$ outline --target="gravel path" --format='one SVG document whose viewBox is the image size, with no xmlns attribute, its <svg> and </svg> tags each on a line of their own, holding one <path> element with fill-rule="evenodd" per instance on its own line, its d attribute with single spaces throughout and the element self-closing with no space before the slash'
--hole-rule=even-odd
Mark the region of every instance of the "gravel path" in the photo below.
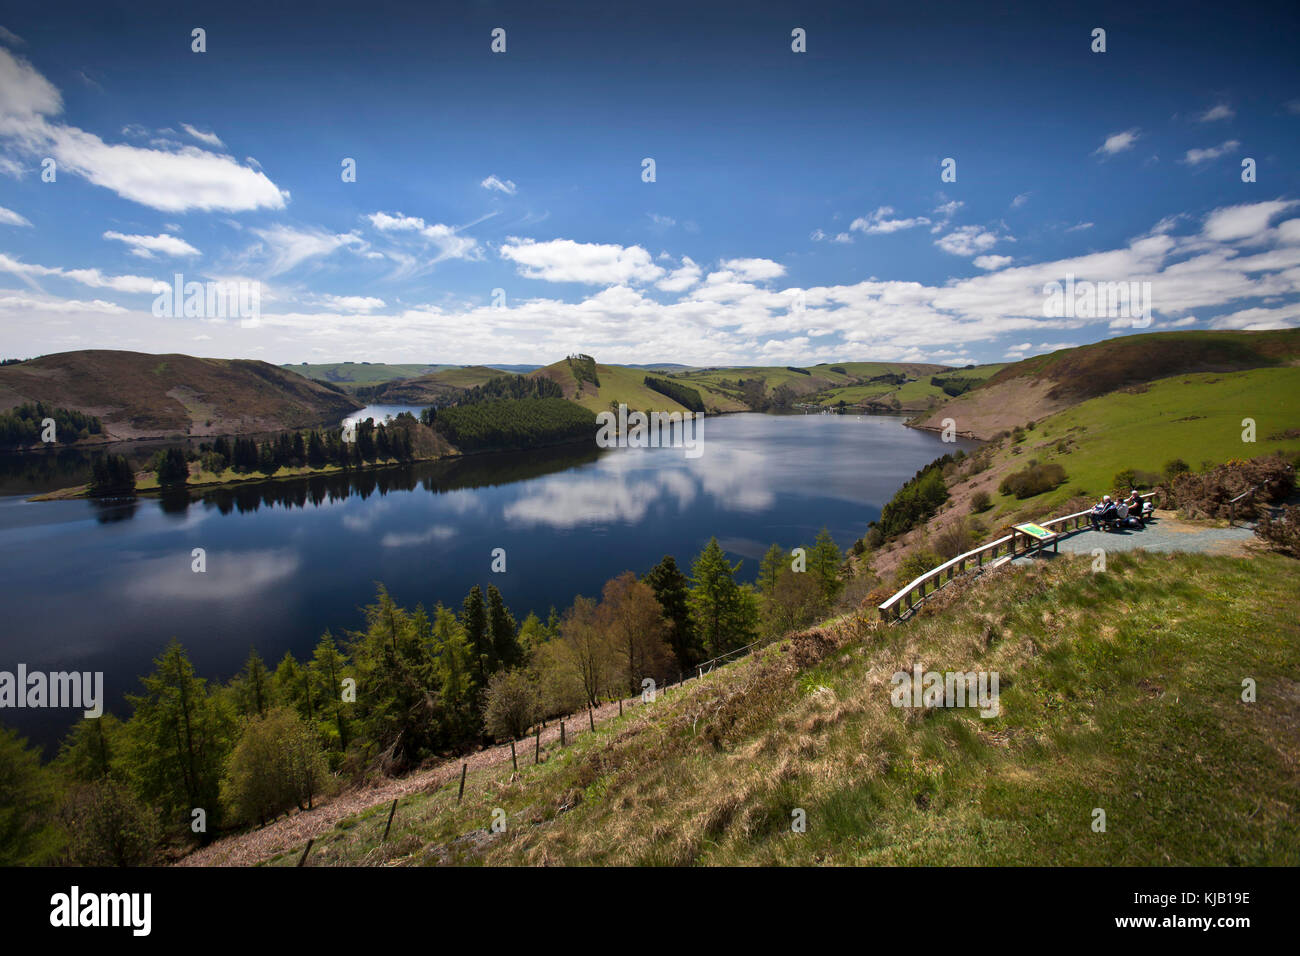
<svg viewBox="0 0 1300 956">
<path fill-rule="evenodd" d="M 1157 510 L 1154 521 L 1148 521 L 1145 528 L 1128 527 L 1114 532 L 1096 531 L 1086 528 L 1059 539 L 1060 552 L 1090 554 L 1094 548 L 1101 548 L 1108 552 L 1128 551 L 1140 549 L 1159 552 L 1184 551 L 1240 556 L 1246 553 L 1245 545 L 1255 539 L 1252 524 L 1230 527 L 1214 527 L 1199 523 L 1195 524 L 1178 519 L 1174 512 Z M 1015 563 L 1026 563 L 1043 558 L 1032 555 L 1015 558 Z M 1051 550 L 1045 550 L 1043 557 L 1051 557 Z"/>
</svg>

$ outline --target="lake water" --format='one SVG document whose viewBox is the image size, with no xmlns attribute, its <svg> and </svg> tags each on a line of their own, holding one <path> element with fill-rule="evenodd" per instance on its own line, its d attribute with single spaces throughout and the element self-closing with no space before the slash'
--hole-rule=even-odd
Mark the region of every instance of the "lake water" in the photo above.
<svg viewBox="0 0 1300 956">
<path fill-rule="evenodd" d="M 577 593 L 595 597 L 606 580 L 628 569 L 643 574 L 669 552 L 688 573 L 691 560 L 714 534 L 750 581 L 768 544 L 808 545 L 824 524 L 842 549 L 853 545 L 897 488 L 921 466 L 955 447 L 890 417 L 738 415 L 707 419 L 701 457 L 688 459 L 680 448 L 599 450 L 573 446 L 526 454 L 486 455 L 353 475 L 259 482 L 168 501 L 151 498 L 109 505 L 88 501 L 28 502 L 20 495 L 73 483 L 52 459 L 4 466 L 6 496 L 0 497 L 0 571 L 6 613 L 0 627 L 0 669 L 104 671 L 108 708 L 125 717 L 123 692 L 139 690 L 138 680 L 172 636 L 184 643 L 200 676 L 222 681 L 236 673 L 253 645 L 272 668 L 287 650 L 302 661 L 327 627 L 337 635 L 361 625 L 360 607 L 372 601 L 379 581 L 404 605 L 445 603 L 457 609 L 472 584 L 497 585 L 517 618 L 567 607 Z M 72 711 L 4 710 L 0 721 L 43 743 L 51 744 L 76 717 Z M 506 549 L 506 573 L 490 572 L 494 548 Z M 193 548 L 206 551 L 206 573 L 192 572 Z"/>
</svg>

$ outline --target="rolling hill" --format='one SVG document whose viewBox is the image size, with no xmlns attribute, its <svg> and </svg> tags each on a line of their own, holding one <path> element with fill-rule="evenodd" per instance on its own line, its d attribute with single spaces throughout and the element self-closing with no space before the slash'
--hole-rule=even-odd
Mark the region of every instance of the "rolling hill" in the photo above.
<svg viewBox="0 0 1300 956">
<path fill-rule="evenodd" d="M 424 364 L 395 364 L 347 361 L 335 363 L 315 363 L 285 364 L 280 367 L 314 380 L 332 383 L 347 388 L 380 384 L 394 380 L 413 378 L 457 367 L 452 365 Z"/>
<path fill-rule="evenodd" d="M 1065 349 L 1009 364 L 971 391 L 945 402 L 912 422 L 916 427 L 940 429 L 945 418 L 953 418 L 959 433 L 985 440 L 1000 431 L 1044 418 L 1091 398 L 1177 375 L 1197 373 L 1223 373 L 1296 364 L 1300 357 L 1300 329 L 1277 331 L 1245 332 L 1167 332 L 1128 336 L 1071 349 Z"/>
<path fill-rule="evenodd" d="M 512 373 L 484 366 L 466 366 L 462 367 L 448 367 L 433 373 L 355 389 L 355 394 L 369 403 L 403 405 L 428 405 L 445 402 L 452 399 L 460 390 L 485 383 L 489 379 Z"/>
<path fill-rule="evenodd" d="M 262 361 L 199 358 L 178 354 L 155 354 L 109 350 L 89 350 L 53 354 L 0 368 L 0 410 L 7 410 L 30 400 L 96 415 L 104 424 L 103 440 L 244 434 L 334 424 L 362 405 L 336 385 L 316 382 Z"/>
</svg>

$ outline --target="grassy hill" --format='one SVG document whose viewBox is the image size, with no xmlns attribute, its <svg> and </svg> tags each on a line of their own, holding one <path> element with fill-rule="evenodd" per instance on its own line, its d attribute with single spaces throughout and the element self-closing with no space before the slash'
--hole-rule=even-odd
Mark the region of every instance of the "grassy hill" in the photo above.
<svg viewBox="0 0 1300 956">
<path fill-rule="evenodd" d="M 647 370 L 626 366 L 596 364 L 596 371 L 599 385 L 576 378 L 567 360 L 562 360 L 529 374 L 536 377 L 547 377 L 557 382 L 564 391 L 565 397 L 594 412 L 609 410 L 612 404 L 625 403 L 629 408 L 645 411 L 687 411 L 684 405 L 644 385 Z M 724 412 L 745 410 L 745 406 L 724 394 L 696 386 L 695 381 L 686 382 L 699 391 L 707 409 Z M 683 377 L 674 380 L 686 381 Z"/>
<path fill-rule="evenodd" d="M 355 393 L 369 403 L 388 404 L 424 405 L 444 402 L 453 398 L 460 390 L 485 383 L 489 379 L 512 373 L 484 366 L 456 366 L 413 378 L 396 380 L 378 385 L 358 388 Z"/>
<path fill-rule="evenodd" d="M 949 466 L 945 479 L 951 499 L 930 522 L 868 555 L 873 571 L 888 579 L 906 553 L 922 546 L 933 550 L 948 529 L 968 522 L 976 494 L 988 494 L 992 507 L 974 516 L 986 532 L 973 534 L 971 546 L 1000 535 L 1014 522 L 1036 520 L 1077 510 L 1070 500 L 1093 499 L 1122 490 L 1115 485 L 1115 475 L 1129 468 L 1162 476 L 1168 463 L 1178 458 L 1197 472 L 1233 459 L 1247 459 L 1276 452 L 1300 455 L 1300 367 L 1282 366 L 1235 372 L 1178 375 L 1089 399 L 1038 421 L 1033 426 L 1002 434 L 959 465 Z M 1064 484 L 1024 500 L 999 491 L 1003 478 L 1033 462 L 1061 465 L 1067 475 Z M 1255 442 L 1244 442 L 1242 420 L 1255 420 Z"/>
<path fill-rule="evenodd" d="M 18 364 L 0 367 L 0 410 L 7 410 L 27 401 L 37 401 L 98 416 L 103 422 L 105 440 L 250 433 L 334 424 L 361 405 L 338 386 L 314 381 L 262 361 L 209 359 L 176 354 L 159 355 L 127 351 L 89 350 L 47 355 Z"/>
<path fill-rule="evenodd" d="M 415 378 L 455 367 L 450 365 L 406 364 L 395 364 L 360 362 L 319 363 L 286 364 L 281 367 L 309 378 L 339 385 L 343 387 L 374 385 L 399 379 Z"/>
<path fill-rule="evenodd" d="M 473 772 L 458 804 L 458 777 L 439 789 L 403 797 L 387 842 L 381 843 L 387 806 L 344 820 L 314 844 L 313 864 L 1032 865 L 1298 865 L 1300 855 L 1300 688 L 1294 677 L 1300 626 L 1280 594 L 1300 590 L 1300 563 L 1270 554 L 1250 559 L 1140 554 L 1113 556 L 1105 573 L 1090 574 L 1088 559 L 1067 557 L 1030 569 L 1006 568 L 948 588 L 911 622 L 891 628 L 849 619 L 787 639 L 599 726 L 566 749 L 549 748 L 542 763 Z M 986 720 L 973 709 L 909 709 L 890 706 L 891 675 L 918 664 L 935 671 L 996 671 L 1000 678 L 999 714 Z M 1241 701 L 1243 675 L 1257 681 L 1258 701 Z M 506 811 L 505 832 L 489 829 L 496 808 Z M 806 833 L 791 832 L 796 809 L 806 814 Z M 1106 832 L 1092 830 L 1096 807 L 1106 812 Z M 270 862 L 292 866 L 300 846 Z"/>
<path fill-rule="evenodd" d="M 1300 329 L 1259 332 L 1165 332 L 1123 337 L 1076 348 L 1062 350 L 1007 365 L 980 386 L 945 403 L 913 422 L 920 427 L 941 428 L 943 419 L 952 417 L 960 432 L 984 439 L 999 431 L 1043 418 L 1080 402 L 1121 389 L 1187 373 L 1239 371 L 1296 364 L 1300 359 Z"/>
</svg>

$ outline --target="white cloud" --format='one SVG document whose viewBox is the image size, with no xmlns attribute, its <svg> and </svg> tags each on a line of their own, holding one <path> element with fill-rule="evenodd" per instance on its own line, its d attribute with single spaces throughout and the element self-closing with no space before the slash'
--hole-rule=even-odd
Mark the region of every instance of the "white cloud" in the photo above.
<svg viewBox="0 0 1300 956">
<path fill-rule="evenodd" d="M 324 295 L 320 297 L 323 304 L 336 309 L 355 311 L 368 312 L 386 307 L 386 302 L 381 298 L 375 297 Z"/>
<path fill-rule="evenodd" d="M 685 291 L 699 282 L 702 274 L 701 268 L 692 260 L 688 257 L 683 257 L 682 265 L 657 282 L 656 287 L 663 291 L 672 293 Z"/>
<path fill-rule="evenodd" d="M 516 263 L 522 276 L 552 282 L 574 282 L 590 284 L 613 285 L 635 281 L 642 282 L 653 281 L 665 275 L 665 270 L 654 264 L 649 253 L 640 246 L 625 247 L 617 244 L 580 243 L 566 238 L 539 242 L 529 238 L 509 237 L 500 250 L 501 256 Z"/>
<path fill-rule="evenodd" d="M 23 216 L 15 212 L 4 207 L 0 206 L 0 225 L 23 226 L 31 227 L 32 223 Z"/>
<path fill-rule="evenodd" d="M 1011 201 L 1011 208 L 1021 208 L 1028 200 L 1030 193 L 1026 192 L 1018 195 Z"/>
<path fill-rule="evenodd" d="M 1189 150 L 1179 162 L 1190 165 L 1197 165 L 1201 163 L 1210 161 L 1237 150 L 1241 144 L 1235 140 L 1228 140 L 1216 147 L 1211 147 L 1203 149 L 1194 148 Z"/>
<path fill-rule="evenodd" d="M 66 278 L 84 285 L 96 288 L 104 288 L 126 293 L 152 293 L 156 280 L 152 278 L 131 275 L 111 276 L 104 275 L 99 269 L 77 269 L 67 270 L 56 267 L 49 267 L 18 261 L 0 252 L 0 272 L 7 272 L 30 280 L 34 277 L 47 277 Z"/>
<path fill-rule="evenodd" d="M 990 248 L 998 242 L 998 236 L 994 233 L 977 226 L 966 226 L 956 228 L 950 233 L 936 240 L 934 244 L 944 251 L 957 256 L 973 256 Z"/>
<path fill-rule="evenodd" d="M 181 123 L 182 129 L 189 135 L 210 147 L 224 149 L 225 145 L 219 137 L 214 133 L 201 131 L 187 123 Z"/>
<path fill-rule="evenodd" d="M 819 228 L 813 231 L 809 237 L 814 241 L 829 241 L 841 244 L 847 244 L 852 243 L 852 236 L 846 232 L 840 232 L 833 235 L 827 233 Z"/>
<path fill-rule="evenodd" d="M 1209 122 L 1233 118 L 1236 114 L 1231 107 L 1226 104 L 1220 103 L 1208 109 L 1197 117 L 1199 122 Z"/>
<path fill-rule="evenodd" d="M 192 209 L 236 211 L 260 208 L 283 209 L 287 195 L 261 173 L 240 165 L 233 158 L 190 146 L 154 150 L 123 144 L 107 144 L 98 135 L 49 120 L 63 111 L 61 94 L 29 62 L 0 47 L 0 138 L 27 155 L 55 158 L 60 171 L 78 175 L 129 200 L 163 211 L 183 211 Z"/>
<path fill-rule="evenodd" d="M 381 539 L 381 546 L 385 548 L 392 548 L 414 546 L 430 543 L 434 541 L 443 541 L 455 536 L 456 530 L 450 526 L 434 525 L 425 531 L 417 533 L 387 533 Z"/>
<path fill-rule="evenodd" d="M 326 256 L 343 247 L 351 245 L 365 246 L 364 240 L 354 234 L 333 234 L 320 230 L 303 230 L 281 225 L 277 225 L 264 229 L 251 230 L 263 240 L 269 260 L 269 273 L 274 276 L 288 271 L 310 259 Z"/>
<path fill-rule="evenodd" d="M 1095 224 L 1092 222 L 1079 222 L 1072 226 L 1069 227 L 1064 231 L 1069 232 L 1082 231 L 1093 228 Z"/>
<path fill-rule="evenodd" d="M 1261 237 L 1267 230 L 1269 220 L 1274 216 L 1296 205 L 1298 201 L 1276 200 L 1225 207 L 1213 211 L 1205 218 L 1202 233 L 1207 239 L 1219 242 L 1226 242 Z"/>
<path fill-rule="evenodd" d="M 727 260 L 720 263 L 721 270 L 732 273 L 745 282 L 762 281 L 780 277 L 785 274 L 785 267 L 775 261 L 763 258 L 743 258 Z"/>
<path fill-rule="evenodd" d="M 17 46 L 25 44 L 25 40 L 21 37 L 4 27 L 0 25 L 0 41 L 7 44 Z"/>
<path fill-rule="evenodd" d="M 1011 256 L 991 255 L 985 255 L 974 258 L 972 263 L 979 268 L 990 271 L 999 269 L 1010 264 L 1013 260 Z"/>
<path fill-rule="evenodd" d="M 482 258 L 482 252 L 476 239 L 461 234 L 458 228 L 443 224 L 427 224 L 422 218 L 406 216 L 399 212 L 395 216 L 380 212 L 369 214 L 368 219 L 378 231 L 388 233 L 409 233 L 417 235 L 435 248 L 437 254 L 427 264 L 431 264 L 450 259 L 476 260 Z M 402 257 L 394 256 L 396 260 Z"/>
<path fill-rule="evenodd" d="M 200 255 L 199 250 L 184 240 L 167 234 L 161 234 L 156 236 L 123 234 L 115 231 L 107 231 L 102 235 L 105 239 L 123 242 L 130 246 L 132 254 L 145 259 L 154 259 L 156 253 L 174 257 Z"/>
<path fill-rule="evenodd" d="M 490 175 L 480 182 L 482 188 L 498 191 L 510 195 L 515 195 L 517 191 L 517 186 L 513 181 L 500 179 L 494 175 Z"/>
<path fill-rule="evenodd" d="M 1131 148 L 1140 136 L 1140 130 L 1136 128 L 1112 134 L 1106 138 L 1101 147 L 1094 151 L 1094 155 L 1112 156 Z"/>
<path fill-rule="evenodd" d="M 930 220 L 925 217 L 918 217 L 897 219 L 889 218 L 896 212 L 892 207 L 882 206 L 866 216 L 854 219 L 850 225 L 850 231 L 859 231 L 869 234 L 886 234 L 901 230 L 930 224 Z"/>
</svg>

